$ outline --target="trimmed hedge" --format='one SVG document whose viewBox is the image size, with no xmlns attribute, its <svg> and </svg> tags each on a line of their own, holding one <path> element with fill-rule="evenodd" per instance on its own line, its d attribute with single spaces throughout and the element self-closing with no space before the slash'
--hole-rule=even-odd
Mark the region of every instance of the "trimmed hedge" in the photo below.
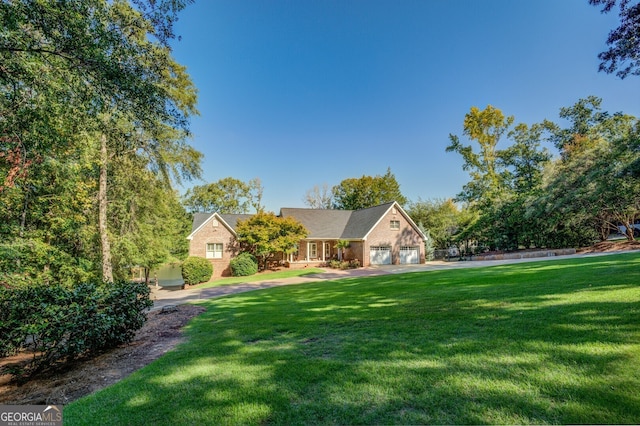
<svg viewBox="0 0 640 426">
<path fill-rule="evenodd" d="M 137 330 L 141 328 L 146 320 L 146 310 L 154 304 L 149 297 L 149 287 L 143 283 L 118 282 L 97 284 L 86 283 L 70 288 L 60 284 L 20 286 L 14 288 L 0 287 L 0 358 L 22 351 L 33 353 L 33 357 L 29 364 L 8 369 L 15 377 L 24 378 L 36 372 L 53 369 L 77 358 L 92 355 L 131 341 Z"/>
<path fill-rule="evenodd" d="M 213 273 L 213 266 L 207 259 L 199 257 L 189 257 L 182 263 L 182 276 L 185 284 L 190 285 L 195 285 L 200 283 L 209 281 Z"/>
<path fill-rule="evenodd" d="M 258 263 L 256 257 L 250 253 L 244 252 L 233 258 L 230 262 L 230 267 L 232 276 L 248 276 L 256 274 L 258 270 Z"/>
</svg>

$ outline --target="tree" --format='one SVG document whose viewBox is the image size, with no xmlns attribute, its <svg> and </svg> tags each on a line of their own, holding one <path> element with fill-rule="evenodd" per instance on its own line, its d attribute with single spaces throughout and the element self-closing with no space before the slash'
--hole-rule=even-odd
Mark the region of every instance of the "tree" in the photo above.
<svg viewBox="0 0 640 426">
<path fill-rule="evenodd" d="M 107 281 L 112 281 L 110 238 L 107 224 L 109 167 L 123 157 L 146 156 L 145 166 L 166 180 L 171 174 L 177 179 L 198 176 L 200 155 L 185 143 L 188 133 L 188 117 L 195 113 L 195 90 L 183 67 L 173 60 L 167 43 L 172 35 L 171 26 L 186 1 L 162 0 L 133 0 L 133 5 L 126 1 L 40 2 L 13 0 L 0 3 L 0 115 L 5 118 L 0 137 L 0 158 L 0 172 L 4 179 L 3 188 L 19 185 L 25 201 L 23 211 L 32 205 L 31 182 L 42 180 L 42 176 L 29 176 L 29 171 L 43 171 L 36 164 L 64 160 L 68 154 L 84 144 L 95 150 L 88 155 L 101 160 L 95 164 L 100 172 L 95 175 L 99 200 L 97 226 L 101 244 L 102 277 Z"/>
<path fill-rule="evenodd" d="M 304 199 L 304 203 L 313 209 L 331 209 L 333 204 L 333 195 L 331 191 L 328 186 L 325 182 L 320 188 L 317 184 L 311 189 L 307 191 Z"/>
<path fill-rule="evenodd" d="M 514 117 L 505 117 L 501 111 L 489 105 L 482 111 L 474 107 L 464 118 L 464 134 L 479 145 L 477 149 L 472 145 L 463 145 L 457 136 L 450 135 L 451 143 L 446 150 L 460 153 L 464 160 L 463 169 L 469 171 L 472 180 L 464 186 L 463 192 L 458 195 L 458 200 L 469 202 L 469 208 L 475 211 L 474 219 L 468 222 L 469 228 L 460 233 L 460 237 L 466 240 L 473 239 L 479 245 L 491 249 L 516 249 L 521 246 L 531 246 L 537 233 L 530 223 L 523 220 L 526 209 L 526 201 L 537 194 L 541 187 L 543 170 L 551 157 L 549 151 L 540 147 L 543 135 L 548 127 L 539 123 L 531 126 L 521 123 L 512 128 Z M 498 149 L 498 144 L 504 135 L 512 144 L 503 149 Z"/>
<path fill-rule="evenodd" d="M 261 200 L 263 188 L 262 187 L 259 178 L 253 179 L 246 183 L 237 179 L 231 177 L 227 177 L 210 184 L 191 187 L 186 193 L 183 198 L 183 203 L 190 212 L 217 212 L 223 214 L 244 214 L 249 213 L 251 206 L 257 211 L 261 210 Z"/>
<path fill-rule="evenodd" d="M 569 223 L 579 223 L 583 229 L 590 229 L 603 240 L 607 238 L 611 230 L 622 224 L 628 230 L 632 230 L 634 221 L 640 213 L 640 178 L 634 174 L 634 166 L 640 159 L 640 153 L 637 148 L 639 122 L 637 118 L 620 113 L 611 114 L 601 111 L 601 99 L 594 97 L 579 100 L 573 107 L 561 108 L 560 116 L 571 124 L 568 128 L 563 129 L 556 125 L 551 127 L 555 144 L 562 152 L 550 174 L 544 190 L 548 210 L 555 209 L 564 213 L 564 220 Z M 628 232 L 627 239 L 634 239 L 633 232 Z"/>
<path fill-rule="evenodd" d="M 462 145 L 457 135 L 450 134 L 450 145 L 446 147 L 446 152 L 458 152 L 464 159 L 463 170 L 468 171 L 472 180 L 464 186 L 463 192 L 458 195 L 458 199 L 472 203 L 488 202 L 500 196 L 504 183 L 501 175 L 502 171 L 497 146 L 502 136 L 508 131 L 514 120 L 513 116 L 505 117 L 502 111 L 488 104 L 484 110 L 474 107 L 465 115 L 463 133 L 467 137 L 478 144 L 479 152 L 475 151 L 472 145 Z"/>
<path fill-rule="evenodd" d="M 344 210 L 357 210 L 367 208 L 394 201 L 401 205 L 407 204 L 407 200 L 401 192 L 400 187 L 395 177 L 389 167 L 384 176 L 378 176 L 373 177 L 364 175 L 360 178 L 349 178 L 344 180 L 338 185 L 333 187 L 332 191 L 334 200 L 332 208 Z"/>
<path fill-rule="evenodd" d="M 175 260 L 182 260 L 187 257 L 188 249 L 187 241 L 184 237 L 190 231 L 191 221 L 180 203 L 178 194 L 164 183 L 162 179 L 145 167 L 145 159 L 140 157 L 132 158 L 126 157 L 114 164 L 110 178 L 109 196 L 111 200 L 108 211 L 109 221 L 109 229 L 113 230 L 109 238 L 113 241 L 113 274 L 118 279 L 127 279 L 130 268 L 134 266 L 143 267 L 145 274 L 145 279 L 148 284 L 150 271 L 165 262 Z"/>
<path fill-rule="evenodd" d="M 598 57 L 601 61 L 599 67 L 599 71 L 603 71 L 610 74 L 617 70 L 616 75 L 622 79 L 626 78 L 629 75 L 640 75 L 640 43 L 638 38 L 640 33 L 640 3 L 632 4 L 631 0 L 588 0 L 591 5 L 603 6 L 602 13 L 608 13 L 618 4 L 619 8 L 620 26 L 608 34 L 607 43 L 610 46 L 608 50 L 600 53 Z"/>
<path fill-rule="evenodd" d="M 350 241 L 346 240 L 338 240 L 334 247 L 338 250 L 338 261 L 342 261 L 344 251 L 348 248 L 350 247 Z"/>
<path fill-rule="evenodd" d="M 410 203 L 407 209 L 408 215 L 417 223 L 421 224 L 423 229 L 429 232 L 430 243 L 437 249 L 449 249 L 454 241 L 454 237 L 460 228 L 459 222 L 460 210 L 452 199 L 445 199 L 424 200 L 418 199 L 418 201 Z"/>
<path fill-rule="evenodd" d="M 255 215 L 245 221 L 239 220 L 236 227 L 237 238 L 242 251 L 248 252 L 255 256 L 259 262 L 260 270 L 267 269 L 268 261 L 278 253 L 283 253 L 288 254 L 294 252 L 300 240 L 306 238 L 308 232 L 303 225 L 291 217 L 279 217 L 272 213 L 260 211 Z"/>
</svg>

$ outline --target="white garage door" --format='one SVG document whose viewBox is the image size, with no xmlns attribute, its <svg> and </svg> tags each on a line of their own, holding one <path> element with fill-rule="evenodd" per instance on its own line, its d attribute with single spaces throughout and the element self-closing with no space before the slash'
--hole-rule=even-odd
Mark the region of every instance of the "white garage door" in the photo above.
<svg viewBox="0 0 640 426">
<path fill-rule="evenodd" d="M 419 247 L 400 247 L 400 264 L 419 264 Z"/>
<path fill-rule="evenodd" d="M 391 252 L 390 247 L 380 246 L 372 246 L 370 249 L 370 263 L 376 265 L 391 264 Z"/>
</svg>

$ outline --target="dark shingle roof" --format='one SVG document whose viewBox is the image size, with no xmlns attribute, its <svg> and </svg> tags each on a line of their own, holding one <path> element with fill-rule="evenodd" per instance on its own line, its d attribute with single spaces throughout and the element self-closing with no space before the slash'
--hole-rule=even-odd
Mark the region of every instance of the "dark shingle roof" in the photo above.
<svg viewBox="0 0 640 426">
<path fill-rule="evenodd" d="M 360 210 L 341 210 L 294 208 L 281 208 L 280 217 L 292 217 L 304 225 L 309 232 L 308 239 L 364 239 L 388 210 L 393 206 L 394 202 L 380 205 Z M 220 216 L 231 228 L 235 232 L 238 221 L 250 219 L 253 214 L 220 214 Z M 192 233 L 206 222 L 214 213 L 195 213 L 193 222 Z"/>
<path fill-rule="evenodd" d="M 364 238 L 371 230 L 374 226 L 394 203 L 392 202 L 360 210 L 353 211 L 350 219 L 341 238 L 348 239 Z"/>
<path fill-rule="evenodd" d="M 309 232 L 308 238 L 319 238 L 336 239 L 341 238 L 343 232 L 351 216 L 352 211 L 346 210 L 311 209 L 297 208 L 282 208 L 279 214 L 283 217 L 292 217 L 302 223 Z"/>
<path fill-rule="evenodd" d="M 207 221 L 209 217 L 210 217 L 214 214 L 212 213 L 194 213 L 192 228 L 192 232 L 199 228 L 199 227 Z"/>
<path fill-rule="evenodd" d="M 252 214 L 218 214 L 231 228 L 235 233 L 235 230 L 238 220 L 246 220 L 252 217 Z M 192 229 L 192 233 L 206 222 L 210 218 L 216 213 L 195 213 L 193 219 Z"/>
<path fill-rule="evenodd" d="M 304 209 L 302 208 L 282 208 L 280 212 L 281 216 L 286 217 L 292 217 L 302 223 L 309 232 L 308 238 L 345 239 L 360 239 L 364 238 L 382 216 L 394 203 L 392 202 L 369 208 L 355 211 L 351 210 Z"/>
<path fill-rule="evenodd" d="M 235 232 L 238 220 L 246 220 L 255 215 L 252 214 L 220 214 L 220 216 L 232 229 Z"/>
</svg>

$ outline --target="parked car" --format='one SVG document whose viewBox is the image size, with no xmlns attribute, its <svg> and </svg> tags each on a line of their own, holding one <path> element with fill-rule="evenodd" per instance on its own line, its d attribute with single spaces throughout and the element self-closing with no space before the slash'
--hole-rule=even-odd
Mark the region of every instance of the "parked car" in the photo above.
<svg viewBox="0 0 640 426">
<path fill-rule="evenodd" d="M 640 218 L 634 221 L 633 228 L 633 233 L 634 237 L 640 237 Z M 618 225 L 618 229 L 621 234 L 626 235 L 627 228 L 623 225 Z"/>
</svg>

